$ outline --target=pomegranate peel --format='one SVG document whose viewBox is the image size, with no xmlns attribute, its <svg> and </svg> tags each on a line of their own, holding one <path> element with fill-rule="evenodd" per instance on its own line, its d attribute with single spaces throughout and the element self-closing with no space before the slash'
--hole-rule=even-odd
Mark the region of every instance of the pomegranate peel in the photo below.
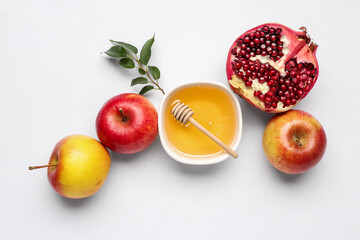
<svg viewBox="0 0 360 240">
<path fill-rule="evenodd" d="M 226 68 L 228 81 L 232 90 L 254 106 L 264 111 L 277 113 L 286 111 L 290 109 L 300 102 L 309 92 L 313 87 L 318 77 L 319 69 L 318 63 L 316 57 L 317 46 L 308 35 L 305 27 L 300 28 L 301 31 L 295 31 L 283 25 L 275 23 L 268 23 L 256 27 L 247 31 L 235 40 L 230 49 L 228 55 Z"/>
</svg>

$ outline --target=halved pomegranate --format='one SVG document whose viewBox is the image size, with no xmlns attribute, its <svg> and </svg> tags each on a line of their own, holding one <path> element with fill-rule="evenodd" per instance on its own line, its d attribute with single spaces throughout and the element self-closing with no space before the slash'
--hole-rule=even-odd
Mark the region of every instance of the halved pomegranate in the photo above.
<svg viewBox="0 0 360 240">
<path fill-rule="evenodd" d="M 300 28 L 301 31 L 295 31 L 283 25 L 274 23 L 267 23 L 249 30 L 240 36 L 232 45 L 228 54 L 226 70 L 229 83 L 232 90 L 254 106 L 264 111 L 271 112 L 283 112 L 288 110 L 293 107 L 298 103 L 307 95 L 314 85 L 317 79 L 319 71 L 318 63 L 315 55 L 317 46 L 308 35 L 305 27 Z"/>
</svg>

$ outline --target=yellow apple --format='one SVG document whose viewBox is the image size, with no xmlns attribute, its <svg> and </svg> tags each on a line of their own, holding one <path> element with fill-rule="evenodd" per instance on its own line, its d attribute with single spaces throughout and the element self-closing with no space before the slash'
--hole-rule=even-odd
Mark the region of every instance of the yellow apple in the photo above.
<svg viewBox="0 0 360 240">
<path fill-rule="evenodd" d="M 48 180 L 56 192 L 65 197 L 70 198 L 83 198 L 88 197 L 96 193 L 101 187 L 107 177 L 110 167 L 111 161 L 110 156 L 108 151 L 100 142 L 93 138 L 83 135 L 70 135 L 59 141 L 54 148 L 49 161 L 48 170 Z M 30 167 L 30 169 L 35 169 L 40 167 Z"/>
</svg>

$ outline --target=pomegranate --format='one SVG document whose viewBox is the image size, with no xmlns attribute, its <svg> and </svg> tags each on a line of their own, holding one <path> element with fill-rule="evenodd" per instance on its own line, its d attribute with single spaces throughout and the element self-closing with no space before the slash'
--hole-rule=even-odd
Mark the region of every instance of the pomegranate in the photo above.
<svg viewBox="0 0 360 240">
<path fill-rule="evenodd" d="M 319 71 L 318 63 L 315 54 L 316 54 L 317 46 L 308 35 L 305 27 L 300 28 L 301 31 L 295 31 L 283 25 L 275 23 L 267 23 L 249 30 L 236 39 L 232 45 L 228 54 L 226 70 L 229 84 L 233 91 L 250 103 L 261 110 L 274 113 L 287 111 L 298 103 L 307 95 L 314 85 L 317 79 Z"/>
</svg>

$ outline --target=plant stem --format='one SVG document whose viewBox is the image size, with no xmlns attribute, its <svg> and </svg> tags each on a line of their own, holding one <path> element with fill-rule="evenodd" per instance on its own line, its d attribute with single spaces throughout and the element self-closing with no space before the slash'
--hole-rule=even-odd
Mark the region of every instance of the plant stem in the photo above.
<svg viewBox="0 0 360 240">
<path fill-rule="evenodd" d="M 127 56 L 129 57 L 135 61 L 136 61 L 140 69 L 144 71 L 151 82 L 152 83 L 155 85 L 156 85 L 157 89 L 160 90 L 165 96 L 165 93 L 163 89 L 159 86 L 158 81 L 154 81 L 150 75 L 147 68 L 145 70 L 144 68 L 140 62 L 137 56 L 138 55 L 135 55 L 135 59 L 133 56 L 129 55 Z"/>
</svg>

